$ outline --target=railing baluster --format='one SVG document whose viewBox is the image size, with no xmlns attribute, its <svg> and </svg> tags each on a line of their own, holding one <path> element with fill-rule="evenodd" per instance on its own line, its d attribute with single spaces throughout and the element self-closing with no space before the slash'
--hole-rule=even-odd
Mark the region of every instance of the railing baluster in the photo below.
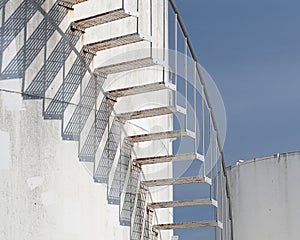
<svg viewBox="0 0 300 240">
<path fill-rule="evenodd" d="M 197 135 L 197 107 L 196 109 L 197 101 L 197 82 L 196 84 L 197 79 L 196 64 L 197 64 L 194 60 L 194 81 L 193 85 L 194 84 L 193 88 L 194 92 L 193 100 L 194 116 L 194 130 L 195 134 L 194 145 L 194 150 L 197 155 L 198 150 L 197 147 L 197 138 L 198 140 Z"/>
<path fill-rule="evenodd" d="M 187 88 L 188 75 L 187 70 L 187 49 L 187 39 L 185 36 L 184 41 L 184 92 L 185 108 L 186 112 L 185 117 L 185 130 L 189 129 L 188 128 L 188 111 L 187 107 L 188 103 Z"/>
<path fill-rule="evenodd" d="M 202 135 L 202 154 L 206 159 L 205 150 L 205 119 L 204 102 L 204 94 L 203 85 L 202 88 L 202 97 L 201 95 L 202 100 L 202 104 L 201 108 L 202 112 L 202 127 L 201 131 Z M 205 176 L 205 166 L 206 160 L 204 160 L 203 167 L 203 176 Z"/>
<path fill-rule="evenodd" d="M 154 15 L 153 6 L 153 2 L 154 1 L 150 0 L 150 37 L 152 37 L 153 33 L 153 13 Z M 153 42 L 151 39 L 150 44 L 150 56 L 152 59 L 153 55 Z"/>
<path fill-rule="evenodd" d="M 137 16 L 136 21 L 137 24 L 136 29 L 137 33 L 140 33 L 140 23 L 139 25 L 140 18 L 138 17 Z M 136 10 L 139 15 L 139 0 L 137 0 L 136 3 L 137 4 L 136 9 Z M 123 1 L 124 3 L 124 0 Z"/>
<path fill-rule="evenodd" d="M 177 17 L 177 13 L 175 13 L 174 34 L 174 78 L 176 89 L 175 96 L 174 100 L 175 98 L 175 106 L 177 106 L 177 91 L 178 93 L 177 89 L 178 85 L 177 84 L 177 46 L 178 48 L 177 43 L 178 45 L 177 40 L 177 25 L 178 25 L 177 21 L 178 21 Z"/>
</svg>

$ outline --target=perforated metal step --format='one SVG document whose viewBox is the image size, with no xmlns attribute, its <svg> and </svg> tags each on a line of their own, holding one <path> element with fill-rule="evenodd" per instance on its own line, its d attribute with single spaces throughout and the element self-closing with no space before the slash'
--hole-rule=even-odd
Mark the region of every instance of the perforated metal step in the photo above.
<svg viewBox="0 0 300 240">
<path fill-rule="evenodd" d="M 155 108 L 142 110 L 130 112 L 122 113 L 117 115 L 118 117 L 123 119 L 125 120 L 129 120 L 145 118 L 164 115 L 175 113 L 177 111 L 176 107 L 161 107 L 159 108 Z"/>
<path fill-rule="evenodd" d="M 117 9 L 111 11 L 99 14 L 85 18 L 78 20 L 77 20 L 73 23 L 75 27 L 83 28 L 84 29 L 99 25 L 110 22 L 132 16 L 127 12 L 123 9 Z"/>
<path fill-rule="evenodd" d="M 149 57 L 149 58 L 136 59 L 131 61 L 128 61 L 110 65 L 97 68 L 97 70 L 105 74 L 112 74 L 127 71 L 133 70 L 141 68 L 149 67 L 155 65 L 155 64 L 152 58 Z"/>
<path fill-rule="evenodd" d="M 163 208 L 183 207 L 190 206 L 210 205 L 217 206 L 217 202 L 215 200 L 211 199 L 198 199 L 194 200 L 182 200 L 172 201 L 160 202 L 156 202 L 148 204 L 149 207 L 154 209 Z"/>
<path fill-rule="evenodd" d="M 137 33 L 133 33 L 131 34 L 125 35 L 112 38 L 101 41 L 96 42 L 85 45 L 84 48 L 95 52 L 112 48 L 126 45 L 139 42 L 145 40 Z"/>
<path fill-rule="evenodd" d="M 175 161 L 192 160 L 197 159 L 202 161 L 204 160 L 204 156 L 199 154 L 191 153 L 186 153 L 188 154 L 169 155 L 152 157 L 142 158 L 138 158 L 134 160 L 137 163 L 141 165 L 152 164 L 163 163 Z"/>
<path fill-rule="evenodd" d="M 168 230 L 179 229 L 192 228 L 209 227 L 221 227 L 221 224 L 216 221 L 203 221 L 199 222 L 193 222 L 175 223 L 171 223 L 154 225 L 153 228 L 155 230 Z"/>
<path fill-rule="evenodd" d="M 150 92 L 162 90 L 167 88 L 166 87 L 165 83 L 161 82 L 156 82 L 154 83 L 140 85 L 124 88 L 113 90 L 106 92 L 106 95 L 116 98 L 128 96 L 145 93 Z"/>
<path fill-rule="evenodd" d="M 211 184 L 211 179 L 210 179 L 206 177 L 195 176 L 191 177 L 173 178 L 164 179 L 148 180 L 142 182 L 145 186 L 150 187 L 162 186 L 173 185 L 185 184 L 202 183 L 206 183 Z"/>
<path fill-rule="evenodd" d="M 175 138 L 179 137 L 183 137 L 188 136 L 188 132 L 187 131 L 179 130 L 177 131 L 173 131 L 154 133 L 144 134 L 132 136 L 130 136 L 127 138 L 133 142 L 133 143 L 149 141 L 158 140 Z"/>
</svg>

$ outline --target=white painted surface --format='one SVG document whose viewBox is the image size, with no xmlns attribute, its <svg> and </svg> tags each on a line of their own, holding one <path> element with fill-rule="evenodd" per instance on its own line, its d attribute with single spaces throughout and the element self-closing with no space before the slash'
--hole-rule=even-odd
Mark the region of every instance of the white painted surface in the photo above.
<svg viewBox="0 0 300 240">
<path fill-rule="evenodd" d="M 280 240 L 286 239 L 293 240 L 298 240 L 300 233 L 300 222 L 299 218 L 300 214 L 300 190 L 299 186 L 300 180 L 300 151 L 294 153 L 280 154 L 264 158 L 261 158 L 241 163 L 228 169 L 233 207 L 234 231 L 234 236 L 236 240 L 267 240 L 265 239 Z"/>
<path fill-rule="evenodd" d="M 42 193 L 41 194 L 41 201 L 43 205 L 48 206 L 57 204 L 59 200 L 57 194 L 54 192 L 44 192 Z"/>
<path fill-rule="evenodd" d="M 17 94 L 13 94 L 9 93 L 12 91 L 15 92 L 19 92 L 22 85 L 22 80 L 20 79 L 9 79 L 11 80 L 4 81 L 0 81 L 0 89 L 5 91 L 2 92 L 2 99 L 4 107 L 8 110 L 22 110 L 23 105 L 22 104 L 22 99 L 21 95 Z"/>
<path fill-rule="evenodd" d="M 33 190 L 38 187 L 42 185 L 44 181 L 44 177 L 36 176 L 37 177 L 32 177 L 27 179 L 27 184 L 30 189 Z"/>
<path fill-rule="evenodd" d="M 11 162 L 10 147 L 10 141 L 9 132 L 0 131 L 0 166 L 0 170 L 9 170 L 11 166 Z"/>
<path fill-rule="evenodd" d="M 112 239 L 125 240 L 129 239 L 129 227 L 119 226 L 119 206 L 107 205 L 107 187 L 103 184 L 94 183 L 91 173 L 92 164 L 83 164 L 78 161 L 78 144 L 74 142 L 61 141 L 61 121 L 45 121 L 42 116 L 43 103 L 47 107 L 48 101 L 34 100 L 22 101 L 20 80 L 0 83 L 1 87 L 17 93 L 8 93 L 0 92 L 0 211 L 0 240 L 63 240 Z M 118 1 L 106 1 L 100 4 L 95 0 L 82 3 L 82 11 L 77 11 L 79 5 L 75 7 L 75 11 L 69 13 L 60 26 L 63 31 L 69 26 L 70 22 L 79 17 L 88 16 L 91 12 L 96 13 L 103 12 L 115 7 L 113 3 Z M 148 71 L 137 73 L 130 73 L 131 77 L 128 82 L 128 75 L 118 79 L 119 83 L 123 81 L 123 85 L 147 83 L 161 80 L 156 77 L 157 68 L 153 71 Z M 128 124 L 128 132 L 137 133 L 141 131 L 140 126 L 146 126 L 148 131 L 155 129 L 159 126 L 167 130 L 171 127 L 170 117 L 163 117 L 139 122 L 138 127 Z M 169 141 L 164 141 L 151 146 L 145 145 L 135 146 L 135 151 L 140 155 L 164 154 L 172 149 Z M 28 87 L 30 83 L 42 66 L 45 51 L 41 51 L 25 73 L 24 87 Z M 22 46 L 24 33 L 22 31 L 17 38 L 5 52 L 6 60 L 10 60 Z M 62 80 L 62 72 L 60 71 L 46 93 L 46 97 L 53 97 L 57 88 Z M 159 190 L 153 195 L 154 199 L 172 200 L 172 188 Z M 135 101 L 143 100 L 142 105 L 149 100 L 151 96 L 144 98 L 127 99 L 127 108 L 120 108 L 125 111 L 139 108 Z M 47 57 L 51 53 L 61 36 L 56 32 L 47 44 Z M 32 34 L 34 26 L 42 19 L 42 15 L 37 13 L 28 25 L 28 37 Z M 165 222 L 172 222 L 172 215 L 170 210 L 165 210 L 160 212 L 158 217 Z M 155 94 L 156 103 L 166 104 L 169 99 L 168 94 Z M 162 177 L 172 177 L 172 167 L 166 163 L 164 172 L 157 172 Z M 7 16 L 20 4 L 21 0 L 16 1 L 10 0 Z M 73 111 L 74 106 L 69 105 L 63 120 L 67 121 Z M 107 81 L 111 81 L 110 88 L 119 87 L 118 83 L 114 85 L 115 76 L 111 76 Z M 171 230 L 162 233 L 163 239 L 169 240 L 172 234 Z M 47 1 L 43 6 L 45 10 L 50 9 L 55 0 Z M 80 91 L 77 92 L 71 102 L 78 105 Z M 76 46 L 77 50 L 81 49 L 84 40 L 84 36 Z M 86 136 L 89 130 L 88 123 L 81 135 Z M 72 53 L 68 61 L 71 65 L 76 56 Z M 89 77 L 84 77 L 82 92 Z M 90 123 L 94 120 L 95 112 L 91 112 Z M 124 30 L 121 26 L 117 25 L 114 30 Z M 160 27 L 155 30 L 154 34 L 159 35 Z M 92 40 L 94 36 L 89 29 L 89 36 Z M 126 48 L 120 48 L 121 53 L 126 53 Z M 159 145 L 163 152 L 156 152 Z M 110 54 L 118 54 L 113 49 Z M 70 70 L 70 66 L 66 66 L 66 71 Z M 92 63 L 91 68 L 95 67 L 95 63 Z M 159 40 L 155 46 L 159 47 Z M 161 148 L 163 142 L 166 147 Z M 116 31 L 109 34 L 117 34 Z M 9 62 L 3 62 L 5 66 Z M 128 48 L 135 50 L 132 46 Z M 152 168 L 151 173 L 156 169 Z"/>
</svg>

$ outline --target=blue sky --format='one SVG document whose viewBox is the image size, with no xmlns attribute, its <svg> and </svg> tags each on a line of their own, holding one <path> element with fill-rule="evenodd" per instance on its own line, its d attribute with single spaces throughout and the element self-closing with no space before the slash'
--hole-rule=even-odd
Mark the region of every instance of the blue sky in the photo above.
<svg viewBox="0 0 300 240">
<path fill-rule="evenodd" d="M 235 0 L 220 1 L 212 0 L 176 0 L 177 6 L 180 11 L 201 64 L 205 67 L 215 81 L 222 95 L 226 108 L 228 125 L 226 142 L 224 150 L 227 164 L 231 165 L 240 159 L 248 159 L 283 152 L 300 150 L 300 16 L 300 1 L 292 0 L 239 1 Z"/>
<path fill-rule="evenodd" d="M 222 95 L 226 109 L 227 117 L 227 135 L 224 150 L 227 165 L 231 165 L 240 159 L 246 160 L 256 157 L 260 157 L 276 153 L 300 150 L 300 1 L 292 0 L 228 0 L 224 1 L 208 0 L 175 0 L 187 28 L 200 62 L 214 79 Z M 199 239 L 199 230 L 177 231 L 181 240 L 194 240 Z M 187 214 L 193 217 L 198 214 L 185 210 L 175 209 L 175 220 L 180 221 Z M 183 194 L 188 198 L 191 189 L 177 188 L 175 192 L 175 198 Z"/>
</svg>

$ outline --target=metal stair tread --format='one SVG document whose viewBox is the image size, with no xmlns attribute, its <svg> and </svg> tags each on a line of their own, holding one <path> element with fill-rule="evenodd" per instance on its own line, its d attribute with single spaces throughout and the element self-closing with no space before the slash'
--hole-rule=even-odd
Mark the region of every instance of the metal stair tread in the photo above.
<svg viewBox="0 0 300 240">
<path fill-rule="evenodd" d="M 170 223 L 153 225 L 153 229 L 156 230 L 168 230 L 177 229 L 192 228 L 209 227 L 215 227 L 220 226 L 220 223 L 216 221 L 200 221 L 198 222 L 188 222 L 174 223 Z"/>
<path fill-rule="evenodd" d="M 152 58 L 151 57 L 147 57 L 145 58 L 137 59 L 129 61 L 122 62 L 105 66 L 99 67 L 98 66 L 97 70 L 105 74 L 112 74 L 127 71 L 133 70 L 141 68 L 149 67 L 155 65 L 156 65 Z"/>
<path fill-rule="evenodd" d="M 85 45 L 85 48 L 89 49 L 96 52 L 99 51 L 108 49 L 125 45 L 139 42 L 145 40 L 137 33 L 132 33 L 130 34 L 124 35 L 107 39 L 100 41 L 92 43 Z"/>
<path fill-rule="evenodd" d="M 177 131 L 172 131 L 153 133 L 145 134 L 129 136 L 128 139 L 134 143 L 149 141 L 159 140 L 166 139 L 189 136 L 188 135 L 188 132 L 183 130 L 175 130 Z"/>
<path fill-rule="evenodd" d="M 82 2 L 89 1 L 87 0 L 60 0 L 61 2 L 65 2 L 65 3 L 74 5 L 78 4 Z"/>
<path fill-rule="evenodd" d="M 88 28 L 106 23 L 114 21 L 131 16 L 130 14 L 125 12 L 125 10 L 121 8 L 122 9 L 118 9 L 110 11 L 92 16 L 81 19 L 74 21 L 75 26 L 86 29 L 87 28 Z"/>
<path fill-rule="evenodd" d="M 153 83 L 141 85 L 140 85 L 124 88 L 109 91 L 105 94 L 115 98 L 129 96 L 138 94 L 145 93 L 153 91 L 157 91 L 165 89 L 166 87 L 164 82 L 157 82 Z"/>
<path fill-rule="evenodd" d="M 153 209 L 162 208 L 167 208 L 180 207 L 193 206 L 208 205 L 212 205 L 216 206 L 216 201 L 211 199 L 197 199 L 193 200 L 177 200 L 173 201 L 157 202 L 149 203 L 148 206 Z"/>
<path fill-rule="evenodd" d="M 134 160 L 137 163 L 141 165 L 152 164 L 162 163 L 174 161 L 191 160 L 198 159 L 203 161 L 204 158 L 203 155 L 198 154 L 194 153 L 185 153 L 187 154 L 169 155 L 159 156 L 142 158 L 138 158 Z"/>
<path fill-rule="evenodd" d="M 211 183 L 210 179 L 206 177 L 195 176 L 191 177 L 173 178 L 162 179 L 150 180 L 141 181 L 147 187 L 155 187 L 160 186 L 175 185 L 184 184 L 203 183 Z"/>
<path fill-rule="evenodd" d="M 176 107 L 170 106 L 167 106 L 163 107 L 147 109 L 136 111 L 121 113 L 117 115 L 120 119 L 121 118 L 125 120 L 128 120 L 144 118 L 157 116 L 171 114 L 176 112 Z"/>
</svg>

